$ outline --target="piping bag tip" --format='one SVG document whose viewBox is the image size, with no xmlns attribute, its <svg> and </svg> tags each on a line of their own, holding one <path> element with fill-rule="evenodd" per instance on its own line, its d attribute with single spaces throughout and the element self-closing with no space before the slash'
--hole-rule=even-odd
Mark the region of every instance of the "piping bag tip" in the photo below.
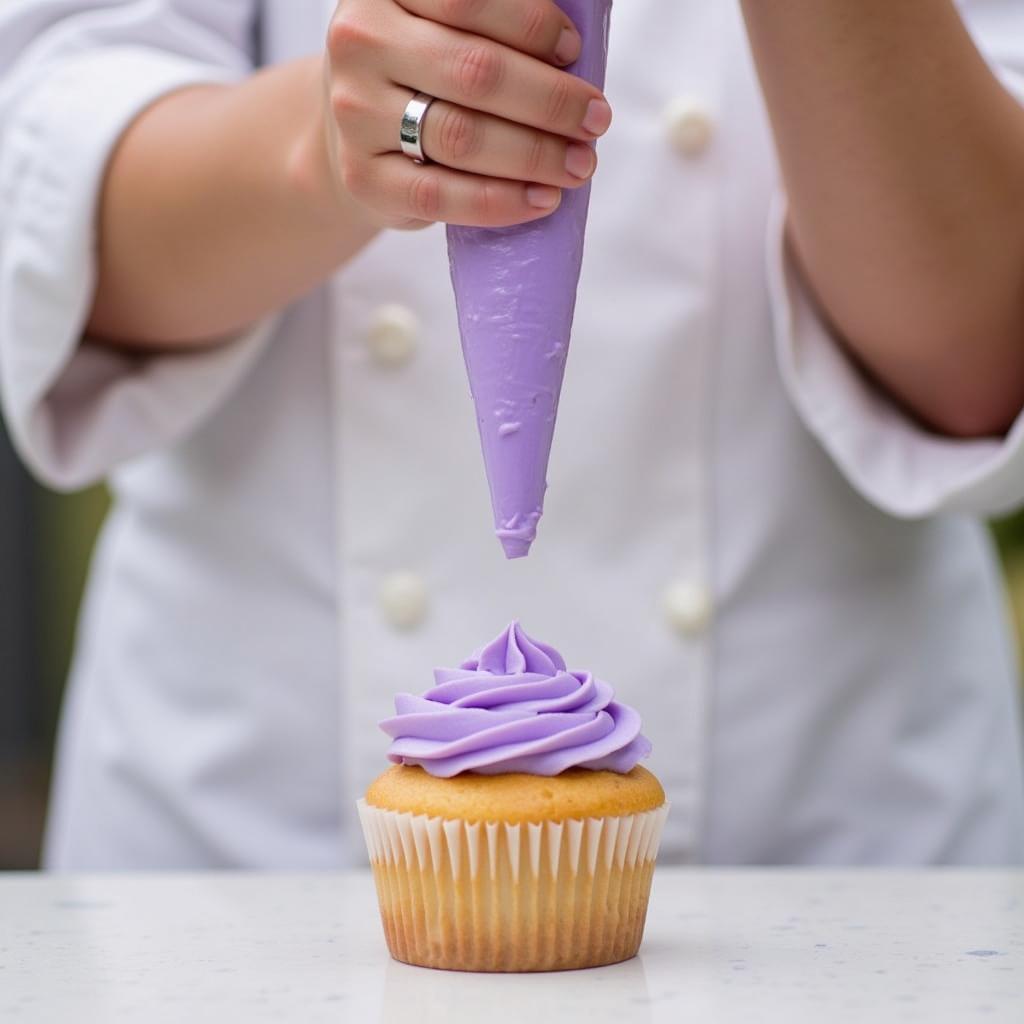
<svg viewBox="0 0 1024 1024">
<path fill-rule="evenodd" d="M 508 559 L 522 559 L 529 553 L 543 509 L 547 470 L 573 322 L 583 254 L 590 190 L 590 182 L 564 192 L 560 206 L 542 219 L 498 229 L 448 225 L 448 247 L 462 346 L 477 420 L 497 536 Z M 580 58 L 567 70 L 603 89 L 611 0 L 555 0 L 579 29 L 582 42 Z"/>
<path fill-rule="evenodd" d="M 529 553 L 533 540 L 515 536 L 498 536 L 507 559 L 511 560 L 526 557 Z"/>
</svg>

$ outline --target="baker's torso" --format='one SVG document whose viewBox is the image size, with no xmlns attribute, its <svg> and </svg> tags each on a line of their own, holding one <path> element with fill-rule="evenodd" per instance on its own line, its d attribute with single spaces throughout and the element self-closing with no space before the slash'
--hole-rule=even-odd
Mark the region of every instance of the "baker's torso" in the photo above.
<svg viewBox="0 0 1024 1024">
<path fill-rule="evenodd" d="M 858 497 L 794 415 L 774 364 L 763 249 L 777 168 L 736 5 L 630 0 L 614 12 L 608 93 L 617 115 L 594 186 L 584 269 L 539 538 L 529 559 L 506 564 L 491 533 L 489 504 L 458 340 L 442 228 L 381 236 L 327 286 L 286 314 L 273 343 L 226 403 L 180 444 L 121 469 L 114 482 L 118 501 L 96 558 L 66 723 L 49 858 L 55 863 L 335 865 L 360 859 L 352 803 L 384 762 L 385 738 L 375 729 L 397 691 L 425 688 L 431 667 L 460 658 L 512 617 L 559 644 L 573 667 L 593 669 L 643 712 L 657 771 L 674 806 L 663 847 L 669 859 L 726 862 L 999 862 L 1024 857 L 1024 828 L 1011 661 L 993 558 L 981 525 L 963 518 L 894 521 Z M 264 54 L 271 62 L 316 49 L 326 24 L 327 4 L 265 4 Z"/>
</svg>

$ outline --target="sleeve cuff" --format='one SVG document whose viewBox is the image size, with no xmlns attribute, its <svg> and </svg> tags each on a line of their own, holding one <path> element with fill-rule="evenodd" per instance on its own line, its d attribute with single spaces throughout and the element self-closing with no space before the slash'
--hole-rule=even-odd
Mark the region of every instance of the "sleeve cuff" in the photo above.
<svg viewBox="0 0 1024 1024">
<path fill-rule="evenodd" d="M 251 365 L 273 332 L 270 320 L 217 349 L 158 356 L 142 356 L 79 345 L 95 285 L 95 215 L 107 160 L 121 133 L 138 113 L 161 96 L 189 84 L 232 81 L 238 73 L 144 47 L 105 47 L 53 65 L 47 78 L 0 108 L 0 395 L 12 440 L 27 464 L 46 482 L 61 489 L 82 486 L 101 478 L 116 464 L 186 434 L 211 411 Z"/>
<path fill-rule="evenodd" d="M 946 512 L 992 516 L 1008 513 L 1024 503 L 1024 411 L 1003 439 L 958 440 L 929 433 L 868 381 L 844 350 L 819 313 L 791 257 L 786 241 L 786 203 L 781 194 L 772 205 L 768 229 L 767 268 L 777 359 L 783 383 L 800 417 L 853 487 L 868 500 L 891 515 L 903 518 L 918 518 Z M 997 52 L 988 54 L 993 71 L 1011 94 L 1024 103 L 1024 75 L 1015 68 L 1020 55 Z"/>
<path fill-rule="evenodd" d="M 786 203 L 780 196 L 772 206 L 768 232 L 767 269 L 777 360 L 783 384 L 798 414 L 852 486 L 869 501 L 892 516 L 916 519 L 948 511 L 990 516 L 1007 513 L 1024 501 L 1024 414 L 1020 415 L 1004 439 L 957 440 L 929 433 L 872 385 L 848 356 L 818 312 L 789 253 L 785 235 Z"/>
</svg>

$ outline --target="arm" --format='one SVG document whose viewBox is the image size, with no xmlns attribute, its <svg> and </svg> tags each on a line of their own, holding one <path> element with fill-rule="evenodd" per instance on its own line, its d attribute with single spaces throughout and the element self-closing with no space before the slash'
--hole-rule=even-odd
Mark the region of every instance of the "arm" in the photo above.
<svg viewBox="0 0 1024 1024">
<path fill-rule="evenodd" d="M 444 0 L 345 0 L 331 24 L 327 55 L 269 69 L 235 86 L 185 89 L 153 105 L 127 130 L 107 172 L 100 221 L 100 271 L 88 332 L 109 344 L 160 347 L 211 343 L 288 302 L 326 278 L 384 227 L 414 227 L 436 220 L 497 227 L 546 216 L 558 204 L 561 188 L 579 186 L 592 175 L 595 161 L 589 142 L 607 128 L 611 114 L 597 89 L 558 68 L 576 58 L 580 37 L 553 0 L 496 0 L 488 6 Z M 424 123 L 424 146 L 434 163 L 419 167 L 396 151 L 401 113 L 416 88 L 438 97 Z"/>
<path fill-rule="evenodd" d="M 951 0 L 857 0 L 788 0 L 784 3 L 743 0 L 744 13 L 773 128 L 790 204 L 789 236 L 794 253 L 824 310 L 854 356 L 879 383 L 931 427 L 960 437 L 1003 433 L 1024 405 L 1024 111 L 1002 87 L 976 50 Z"/>
<path fill-rule="evenodd" d="M 99 225 L 99 278 L 87 331 L 92 338 L 135 347 L 204 343 L 237 330 L 297 297 L 358 251 L 377 232 L 362 208 L 341 191 L 333 190 L 310 113 L 318 105 L 322 63 L 318 57 L 282 65 L 230 86 L 199 86 L 172 93 L 144 111 L 127 130 L 113 156 L 105 178 Z"/>
</svg>

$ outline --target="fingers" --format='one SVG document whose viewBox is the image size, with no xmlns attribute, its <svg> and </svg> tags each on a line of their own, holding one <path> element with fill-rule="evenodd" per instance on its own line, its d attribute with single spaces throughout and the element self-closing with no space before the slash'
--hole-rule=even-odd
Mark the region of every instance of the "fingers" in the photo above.
<svg viewBox="0 0 1024 1024">
<path fill-rule="evenodd" d="M 324 90 L 325 125 L 334 179 L 382 225 L 406 227 L 439 220 L 472 226 L 503 227 L 545 217 L 559 205 L 562 189 L 579 186 L 592 175 L 597 161 L 591 143 L 607 129 L 612 114 L 599 89 L 550 63 L 570 59 L 563 34 L 568 22 L 558 7 L 549 0 L 346 0 L 340 4 L 329 28 Z M 431 163 L 420 167 L 398 152 L 401 117 L 410 97 L 419 90 L 436 98 L 422 122 L 423 148 Z M 578 38 L 572 29 L 572 53 L 578 51 Z"/>
<path fill-rule="evenodd" d="M 421 222 L 443 221 L 454 224 L 487 227 L 504 227 L 548 216 L 560 202 L 560 191 L 547 185 L 531 184 L 469 174 L 435 164 L 419 165 L 400 154 L 388 153 L 351 164 L 343 172 L 345 186 L 355 199 L 365 202 L 394 226 L 409 226 Z"/>
<path fill-rule="evenodd" d="M 577 187 L 590 178 L 596 168 L 596 155 L 591 145 L 522 126 L 443 101 L 435 101 L 428 110 L 422 129 L 424 153 L 432 160 L 450 167 L 478 174 L 530 182 L 544 183 L 560 187 Z"/>
<path fill-rule="evenodd" d="M 577 59 L 581 46 L 581 39 L 570 18 L 551 0 L 398 0 L 399 4 L 411 14 L 489 39 L 553 64 L 565 66 Z"/>
<path fill-rule="evenodd" d="M 501 44 L 418 18 L 407 18 L 400 24 L 409 38 L 391 56 L 388 70 L 395 84 L 553 134 L 588 142 L 605 133 L 611 122 L 611 109 L 598 89 L 579 78 Z"/>
<path fill-rule="evenodd" d="M 432 103 L 422 121 L 421 140 L 425 155 L 433 162 L 475 174 L 569 188 L 578 187 L 591 177 L 598 159 L 592 146 L 516 124 L 437 99 Z M 398 149 L 398 127 L 409 96 L 405 90 L 393 89 L 385 112 L 367 107 L 346 114 L 345 129 L 347 139 L 358 139 L 360 146 L 377 156 Z"/>
</svg>

